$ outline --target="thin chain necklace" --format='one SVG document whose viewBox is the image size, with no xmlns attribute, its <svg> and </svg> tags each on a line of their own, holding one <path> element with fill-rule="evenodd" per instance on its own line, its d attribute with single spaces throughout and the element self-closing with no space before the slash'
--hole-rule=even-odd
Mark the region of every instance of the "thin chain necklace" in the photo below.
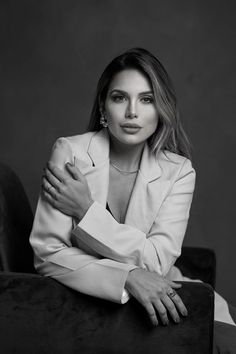
<svg viewBox="0 0 236 354">
<path fill-rule="evenodd" d="M 137 173 L 139 170 L 139 169 L 132 171 L 126 171 L 121 169 L 113 163 L 110 161 L 110 165 L 118 171 L 123 174 L 126 175 Z"/>
</svg>

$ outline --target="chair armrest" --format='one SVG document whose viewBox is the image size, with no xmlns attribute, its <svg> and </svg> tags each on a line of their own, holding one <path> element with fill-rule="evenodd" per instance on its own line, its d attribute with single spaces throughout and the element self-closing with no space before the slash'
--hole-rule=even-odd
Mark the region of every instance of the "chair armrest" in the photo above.
<svg viewBox="0 0 236 354">
<path fill-rule="evenodd" d="M 20 180 L 10 167 L 0 162 L 0 270 L 2 271 L 25 272 L 34 273 L 33 258 L 33 252 L 29 242 L 29 237 L 33 221 L 33 215 L 26 193 Z"/>
<path fill-rule="evenodd" d="M 211 353 L 213 324 L 214 300 L 214 292 L 210 286 L 200 283 L 184 283 L 179 292 L 189 311 L 189 317 L 181 319 L 181 323 L 177 325 L 172 322 L 166 327 L 161 325 L 155 328 L 151 326 L 145 311 L 134 299 L 123 305 L 113 303 L 78 293 L 60 284 L 53 279 L 33 274 L 2 272 L 0 276 L 0 336 L 1 350 L 6 353 L 21 352 L 38 354 L 39 353 L 70 354 L 74 353 L 119 354 L 168 353 L 188 354 L 192 352 L 202 354 Z"/>
<path fill-rule="evenodd" d="M 210 249 L 205 248 L 189 247 L 183 247 L 181 255 L 177 260 L 175 264 L 182 272 L 186 276 L 193 279 L 199 279 L 206 283 L 210 284 L 213 288 L 215 287 L 216 267 L 216 257 L 214 251 Z"/>
</svg>

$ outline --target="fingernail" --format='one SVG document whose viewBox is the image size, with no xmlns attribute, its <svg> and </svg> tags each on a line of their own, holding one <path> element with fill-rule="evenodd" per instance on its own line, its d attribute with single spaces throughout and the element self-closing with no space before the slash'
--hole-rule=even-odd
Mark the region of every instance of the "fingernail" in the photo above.
<svg viewBox="0 0 236 354">
<path fill-rule="evenodd" d="M 174 320 L 177 324 L 178 323 L 180 322 L 180 319 L 176 317 Z"/>
<path fill-rule="evenodd" d="M 158 326 L 158 321 L 154 319 L 153 318 L 152 323 L 154 326 Z"/>
<path fill-rule="evenodd" d="M 182 310 L 182 315 L 185 316 L 189 315 L 188 314 L 188 312 L 184 310 L 183 312 Z"/>
<path fill-rule="evenodd" d="M 163 323 L 166 327 L 169 323 L 168 318 L 167 320 L 166 319 Z"/>
</svg>

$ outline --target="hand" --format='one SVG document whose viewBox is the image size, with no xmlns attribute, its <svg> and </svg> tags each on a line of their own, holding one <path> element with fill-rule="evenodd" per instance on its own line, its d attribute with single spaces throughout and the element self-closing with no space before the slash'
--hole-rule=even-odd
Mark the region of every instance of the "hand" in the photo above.
<svg viewBox="0 0 236 354">
<path fill-rule="evenodd" d="M 137 268 L 131 271 L 130 271 L 126 281 L 125 287 L 145 308 L 148 314 L 153 325 L 158 325 L 158 320 L 156 314 L 156 310 L 161 318 L 163 324 L 166 325 L 169 323 L 167 312 L 168 311 L 171 316 L 176 323 L 180 323 L 180 318 L 177 309 L 183 316 L 187 316 L 187 310 L 180 297 L 173 289 L 178 289 L 183 285 L 165 279 L 156 273 L 147 271 L 141 268 Z"/>
<path fill-rule="evenodd" d="M 65 172 L 60 169 L 49 162 L 45 170 L 45 174 L 43 178 L 43 182 L 42 186 L 43 190 L 43 195 L 46 199 L 51 205 L 65 214 L 74 217 L 80 221 L 83 217 L 88 209 L 92 204 L 93 202 L 89 188 L 86 179 L 76 166 L 67 163 L 66 166 L 69 175 Z"/>
</svg>

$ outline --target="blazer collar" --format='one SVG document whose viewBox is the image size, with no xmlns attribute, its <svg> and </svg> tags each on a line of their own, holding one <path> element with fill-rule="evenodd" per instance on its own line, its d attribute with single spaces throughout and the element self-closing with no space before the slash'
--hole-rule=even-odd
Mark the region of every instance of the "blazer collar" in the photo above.
<svg viewBox="0 0 236 354">
<path fill-rule="evenodd" d="M 87 152 L 89 156 L 92 161 L 93 166 L 103 165 L 109 158 L 110 143 L 109 136 L 107 129 L 104 128 L 94 134 L 91 138 L 88 147 Z M 150 182 L 160 177 L 162 172 L 158 160 L 154 154 L 150 151 L 147 142 L 144 147 L 140 164 L 140 173 L 145 181 L 149 183 Z"/>
</svg>

